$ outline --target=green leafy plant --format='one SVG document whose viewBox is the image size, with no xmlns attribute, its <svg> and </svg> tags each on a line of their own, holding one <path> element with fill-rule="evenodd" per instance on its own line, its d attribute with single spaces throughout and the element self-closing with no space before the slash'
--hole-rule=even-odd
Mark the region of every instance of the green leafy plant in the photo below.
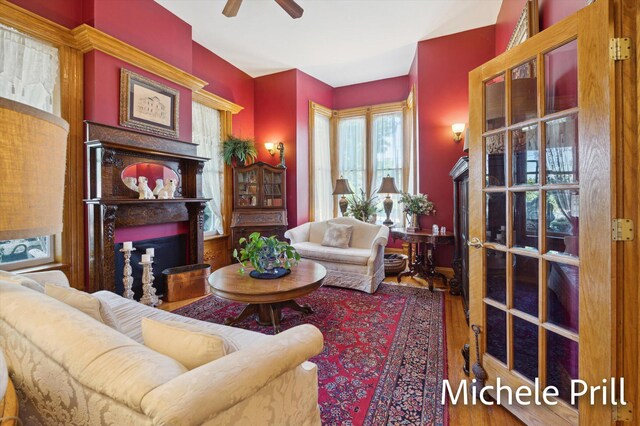
<svg viewBox="0 0 640 426">
<path fill-rule="evenodd" d="M 289 269 L 293 266 L 297 265 L 301 258 L 299 254 L 294 247 L 285 242 L 279 241 L 275 236 L 267 237 L 262 236 L 257 231 L 249 235 L 248 239 L 243 237 L 239 241 L 239 245 L 244 245 L 240 250 L 234 249 L 233 256 L 241 264 L 240 273 L 244 274 L 247 263 L 250 263 L 254 269 L 261 273 L 265 272 L 270 265 Z"/>
<path fill-rule="evenodd" d="M 234 160 L 243 165 L 250 164 L 254 162 L 257 157 L 257 150 L 254 141 L 251 139 L 245 139 L 234 136 L 231 136 L 223 142 L 222 146 L 221 155 L 225 163 L 230 166 L 234 165 Z"/>
<path fill-rule="evenodd" d="M 429 201 L 427 194 L 420 194 L 412 195 L 408 193 L 401 193 L 400 201 L 403 205 L 403 212 L 408 215 L 421 214 L 428 215 L 436 213 L 433 202 Z"/>
<path fill-rule="evenodd" d="M 380 211 L 376 206 L 378 202 L 377 196 L 367 197 L 366 196 L 363 190 L 360 190 L 361 194 L 359 197 L 355 194 L 346 197 L 348 204 L 346 215 L 362 221 L 367 222 L 370 217 L 376 214 Z"/>
</svg>

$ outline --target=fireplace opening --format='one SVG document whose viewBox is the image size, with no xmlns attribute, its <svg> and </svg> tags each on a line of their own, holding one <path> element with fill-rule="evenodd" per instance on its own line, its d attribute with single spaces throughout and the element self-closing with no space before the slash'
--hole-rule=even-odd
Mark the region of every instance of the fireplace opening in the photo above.
<svg viewBox="0 0 640 426">
<path fill-rule="evenodd" d="M 133 246 L 136 250 L 131 252 L 131 262 L 133 281 L 132 289 L 136 300 L 140 299 L 142 295 L 142 267 L 139 263 L 141 260 L 141 255 L 145 253 L 147 248 L 153 248 L 155 252 L 152 266 L 154 278 L 153 286 L 155 287 L 157 295 L 161 297 L 165 294 L 166 284 L 166 277 L 161 273 L 164 269 L 188 264 L 187 245 L 187 234 L 180 234 L 172 236 L 136 241 L 133 242 Z M 122 295 L 124 290 L 122 279 L 123 279 L 124 255 L 120 250 L 124 245 L 121 243 L 115 243 L 115 289 L 116 293 Z"/>
</svg>

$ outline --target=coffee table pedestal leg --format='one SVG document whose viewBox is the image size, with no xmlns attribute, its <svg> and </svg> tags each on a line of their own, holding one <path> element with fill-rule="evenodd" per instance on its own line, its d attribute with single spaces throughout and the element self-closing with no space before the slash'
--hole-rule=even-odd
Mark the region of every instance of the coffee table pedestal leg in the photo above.
<svg viewBox="0 0 640 426">
<path fill-rule="evenodd" d="M 235 318 L 230 317 L 225 320 L 225 325 L 229 325 L 232 326 L 240 322 L 253 314 L 258 314 L 257 323 L 263 326 L 273 326 L 275 334 L 280 333 L 280 325 L 282 318 L 282 308 L 288 308 L 305 314 L 309 314 L 313 313 L 313 309 L 307 305 L 300 305 L 294 300 L 288 300 L 290 301 L 268 304 L 248 304 L 240 314 Z"/>
</svg>

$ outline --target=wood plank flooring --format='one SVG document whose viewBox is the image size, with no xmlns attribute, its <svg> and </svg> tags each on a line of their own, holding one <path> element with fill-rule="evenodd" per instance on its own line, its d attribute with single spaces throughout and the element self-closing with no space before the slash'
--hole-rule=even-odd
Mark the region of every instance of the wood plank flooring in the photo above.
<svg viewBox="0 0 640 426">
<path fill-rule="evenodd" d="M 452 386 L 457 386 L 461 380 L 468 380 L 463 371 L 463 360 L 460 351 L 464 344 L 468 342 L 468 330 L 463 311 L 462 297 L 456 296 L 451 296 L 447 290 L 445 294 L 445 305 L 448 373 L 448 377 Z M 523 423 L 502 406 L 466 405 L 459 404 L 455 406 L 449 406 L 449 425 L 454 426 L 480 425 L 495 426 L 523 425 Z M 164 303 L 159 307 L 164 310 L 172 311 L 200 299 L 198 298 L 178 302 Z M 427 287 L 423 280 L 404 277 L 401 284 L 421 287 Z M 395 282 L 395 277 L 387 277 L 386 282 Z"/>
</svg>

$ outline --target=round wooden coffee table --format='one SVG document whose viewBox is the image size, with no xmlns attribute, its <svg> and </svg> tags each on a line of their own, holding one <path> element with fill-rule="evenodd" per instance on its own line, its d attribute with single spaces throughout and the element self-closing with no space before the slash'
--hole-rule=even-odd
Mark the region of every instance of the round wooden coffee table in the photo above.
<svg viewBox="0 0 640 426">
<path fill-rule="evenodd" d="M 294 299 L 309 294 L 320 287 L 326 275 L 326 269 L 321 265 L 315 262 L 302 259 L 298 265 L 293 267 L 290 274 L 276 279 L 256 279 L 249 276 L 250 268 L 246 268 L 245 274 L 239 274 L 240 264 L 232 264 L 214 271 L 209 278 L 212 293 L 218 297 L 228 300 L 248 304 L 237 318 L 227 318 L 224 324 L 233 325 L 254 314 L 258 314 L 258 323 L 262 325 L 272 325 L 277 334 L 280 330 L 280 322 L 282 318 L 282 309 L 287 308 L 308 314 L 314 312 L 309 305 L 299 305 Z"/>
</svg>

